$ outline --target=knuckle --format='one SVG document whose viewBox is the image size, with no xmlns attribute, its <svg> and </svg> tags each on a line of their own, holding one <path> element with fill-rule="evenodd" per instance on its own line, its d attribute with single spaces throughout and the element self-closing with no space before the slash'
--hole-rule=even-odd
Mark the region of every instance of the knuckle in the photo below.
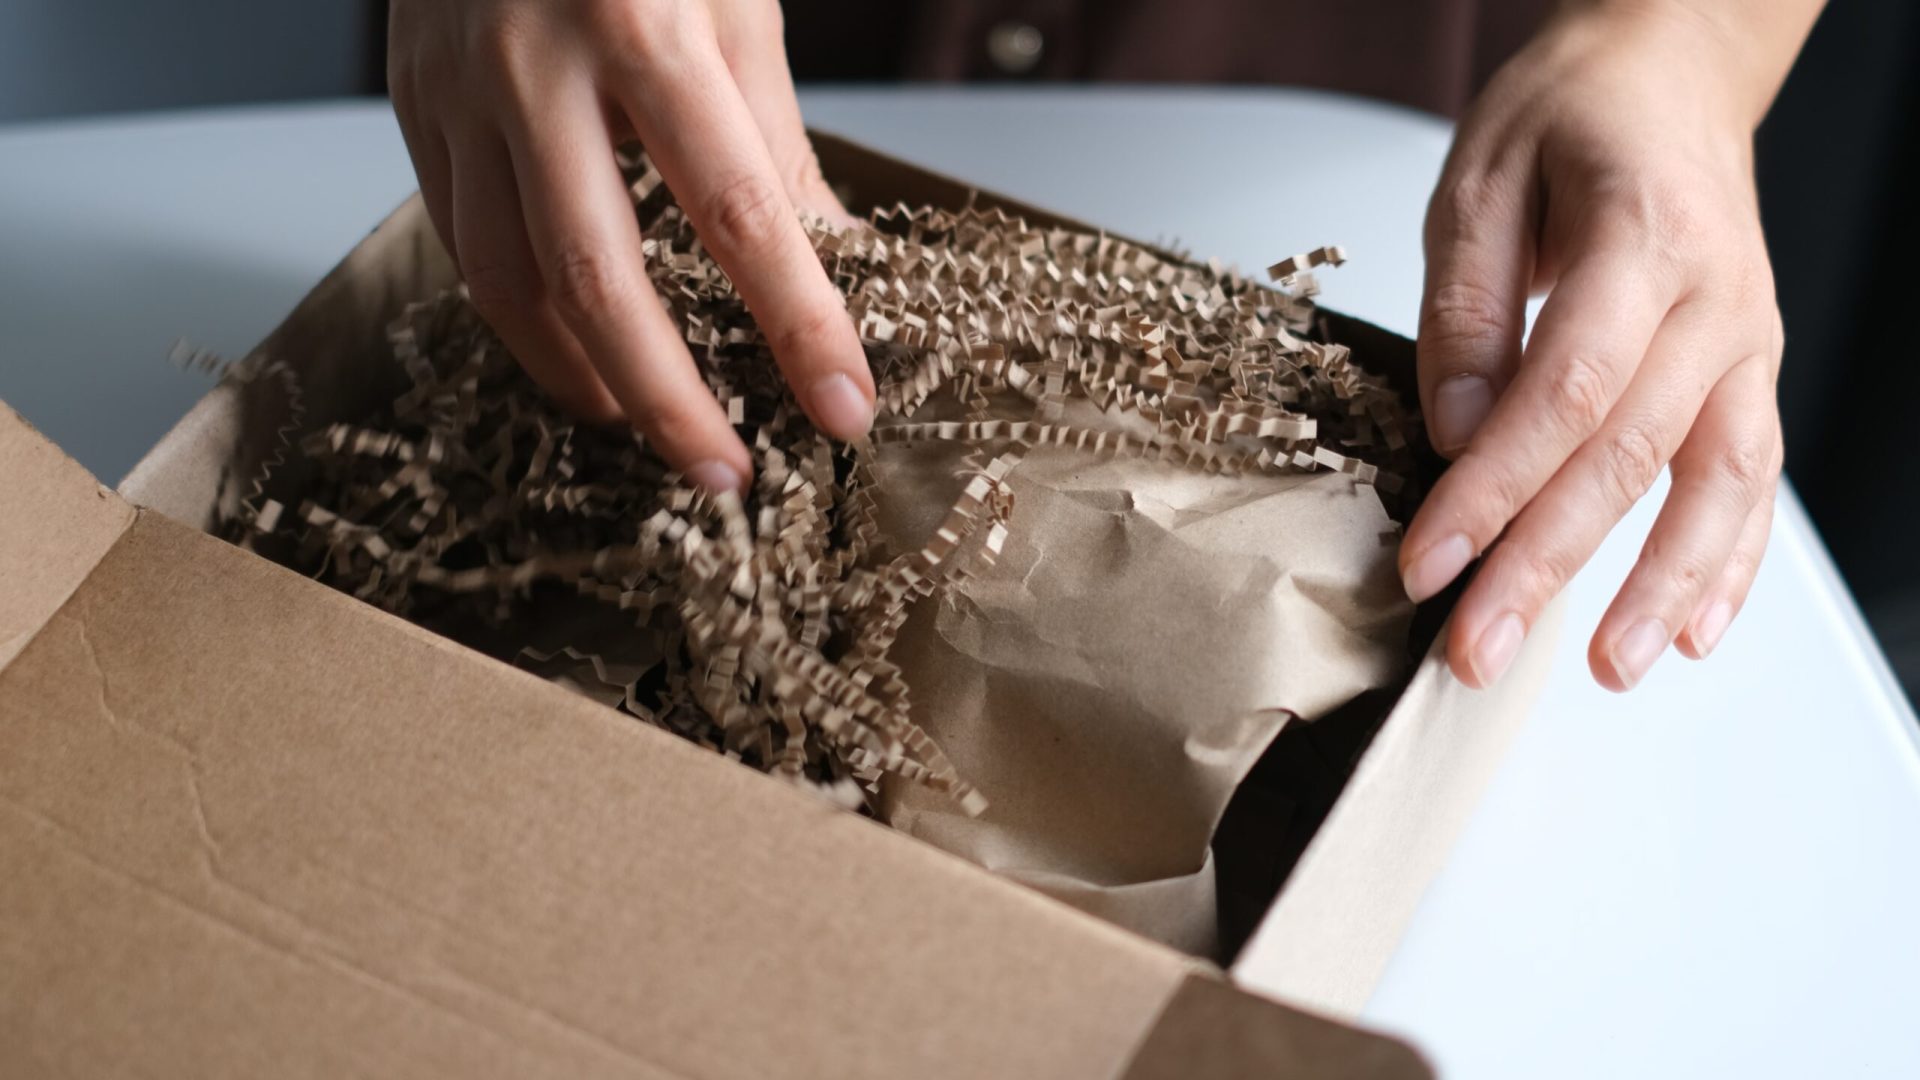
<svg viewBox="0 0 1920 1080">
<path fill-rule="evenodd" d="M 472 30 L 456 48 L 450 49 L 444 73 L 437 77 L 450 95 L 459 94 L 485 108 L 523 117 L 529 114 L 541 80 L 540 59 L 546 47 L 539 37 L 543 30 L 523 11 L 516 9 L 491 16 Z"/>
<path fill-rule="evenodd" d="M 1610 409 L 1611 401 L 1606 373 L 1598 363 L 1589 356 L 1575 353 L 1561 359 L 1550 373 L 1546 389 L 1549 410 L 1566 428 L 1582 433 L 1592 432 L 1598 428 Z"/>
<path fill-rule="evenodd" d="M 1642 425 L 1632 423 L 1621 426 L 1602 443 L 1602 473 L 1618 506 L 1624 507 L 1632 505 L 1650 488 L 1664 463 L 1659 442 Z"/>
<path fill-rule="evenodd" d="M 831 348 L 846 316 L 841 312 L 825 309 L 814 309 L 806 312 L 792 322 L 776 329 L 770 337 L 769 344 L 777 357 L 787 358 L 821 354 Z"/>
<path fill-rule="evenodd" d="M 766 253 L 777 243 L 783 224 L 783 201 L 780 191 L 758 175 L 747 174 L 722 184 L 702 202 L 706 226 L 702 238 L 712 247 L 750 257 Z"/>
<path fill-rule="evenodd" d="M 550 289 L 554 303 L 564 318 L 571 321 L 595 320 L 615 308 L 624 300 L 627 287 L 613 260 L 600 249 L 585 245 L 574 245 L 561 248 L 550 261 Z"/>
<path fill-rule="evenodd" d="M 1606 211 L 1614 220 L 1631 227 L 1643 235 L 1661 240 L 1677 240 L 1689 237 L 1697 230 L 1700 219 L 1693 197 L 1683 186 L 1665 179 L 1642 176 L 1617 176 L 1603 186 L 1610 195 Z"/>
<path fill-rule="evenodd" d="M 645 57 L 651 55 L 659 39 L 654 21 L 643 16 L 639 5 L 629 3 L 601 2 L 592 6 L 591 23 L 608 48 L 618 55 L 633 57 Z"/>
<path fill-rule="evenodd" d="M 1714 471 L 1731 495 L 1742 505 L 1752 504 L 1765 494 L 1773 476 L 1776 453 L 1771 440 L 1750 437 L 1736 438 L 1720 450 L 1714 462 Z"/>
<path fill-rule="evenodd" d="M 1507 306 L 1485 286 L 1467 282 L 1451 282 L 1434 289 L 1423 312 L 1418 330 L 1421 341 L 1445 349 L 1500 340 L 1508 333 Z"/>
<path fill-rule="evenodd" d="M 1696 551 L 1672 551 L 1650 539 L 1646 553 L 1645 564 L 1656 568 L 1656 578 L 1668 595 L 1680 598 L 1691 598 L 1702 594 L 1717 578 L 1720 567 L 1711 565 L 1701 553 Z"/>
<path fill-rule="evenodd" d="M 1559 592 L 1578 569 L 1571 555 L 1559 547 L 1534 544 L 1508 544 L 1503 546 L 1509 564 L 1507 573 L 1517 585 L 1520 593 L 1537 606 Z"/>
<path fill-rule="evenodd" d="M 462 265 L 462 275 L 467 285 L 469 297 L 477 309 L 487 313 L 507 310 L 524 304 L 532 298 L 528 275 L 519 268 L 503 262 L 476 259 Z"/>
<path fill-rule="evenodd" d="M 831 194 L 832 189 L 826 180 L 816 154 L 809 142 L 803 141 L 797 151 L 790 155 L 782 170 L 783 176 L 787 179 L 790 190 L 798 192 L 816 191 Z"/>
<path fill-rule="evenodd" d="M 1504 208 L 1504 187 L 1482 172 L 1468 172 L 1437 189 L 1428 218 L 1429 235 L 1436 238 L 1465 235 L 1470 237 L 1482 223 L 1496 219 Z"/>
<path fill-rule="evenodd" d="M 1739 545 L 1729 556 L 1724 574 L 1731 575 L 1737 578 L 1751 579 L 1757 572 L 1764 547 L 1757 549 L 1750 549 L 1744 545 Z"/>
<path fill-rule="evenodd" d="M 524 67 L 523 58 L 531 52 L 534 40 L 541 31 L 540 19 L 531 16 L 523 7 L 507 5 L 477 24 L 461 58 L 463 67 L 470 64 L 479 70 L 505 73 L 512 75 L 521 73 Z"/>
<path fill-rule="evenodd" d="M 607 51 L 619 63 L 657 70 L 691 53 L 703 33 L 711 41 L 713 29 L 701 23 L 699 17 L 705 13 L 707 5 L 686 3 L 641 4 L 626 0 L 598 0 L 590 8 L 590 24 Z"/>
<path fill-rule="evenodd" d="M 1664 277 L 1684 276 L 1684 269 L 1693 264 L 1705 231 L 1705 216 L 1696 197 L 1677 184 L 1664 180 L 1622 179 L 1609 184 L 1609 196 L 1595 205 L 1604 235 L 1627 250 L 1635 252 Z"/>
<path fill-rule="evenodd" d="M 1470 446 L 1455 462 L 1443 481 L 1458 475 L 1464 493 L 1454 496 L 1458 504 L 1497 519 L 1490 528 L 1482 530 L 1469 529 L 1469 534 L 1484 537 L 1492 535 L 1530 500 L 1532 494 L 1514 466 Z"/>
</svg>

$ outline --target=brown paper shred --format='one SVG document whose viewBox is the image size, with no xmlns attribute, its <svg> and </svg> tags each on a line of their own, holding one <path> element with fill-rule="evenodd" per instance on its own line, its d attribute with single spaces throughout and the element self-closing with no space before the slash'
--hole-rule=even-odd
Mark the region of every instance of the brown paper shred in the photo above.
<svg viewBox="0 0 1920 1080">
<path fill-rule="evenodd" d="M 1355 365 L 1346 348 L 1312 341 L 1314 308 L 1301 292 L 1265 289 L 1218 265 L 1199 266 L 1100 233 L 1037 227 L 997 210 L 889 207 L 846 229 L 803 214 L 803 223 L 863 339 L 878 385 L 878 419 L 871 441 L 837 446 L 813 430 L 780 379 L 763 336 L 644 156 L 623 160 L 642 227 L 648 274 L 684 333 L 707 382 L 754 453 L 757 475 L 745 499 L 692 490 L 632 433 L 577 425 L 535 389 L 459 290 L 414 306 L 392 328 L 393 359 L 408 387 L 374 414 L 286 438 L 282 453 L 301 457 L 304 488 L 270 497 L 255 483 L 228 527 L 283 561 L 371 602 L 563 682 L 643 720 L 748 764 L 858 803 L 886 773 L 921 782 L 977 814 L 986 803 L 909 717 L 910 686 L 887 655 L 911 605 L 992 562 L 1021 523 L 1006 482 L 1030 447 L 1068 447 L 1089 455 L 1164 460 L 1216 473 L 1334 471 L 1391 492 L 1406 474 L 1409 419 L 1385 384 Z M 926 442 L 966 445 L 960 492 L 922 547 L 896 553 L 875 526 L 871 457 L 888 445 Z M 1341 263 L 1339 248 L 1323 248 L 1276 263 L 1269 273 L 1297 286 L 1309 268 Z M 955 419 L 915 419 L 934 400 Z"/>
<path fill-rule="evenodd" d="M 1269 278 L 1283 285 L 1292 285 L 1307 269 L 1329 265 L 1337 267 L 1344 264 L 1346 258 L 1344 250 L 1337 246 L 1327 246 L 1302 254 L 1292 256 L 1275 263 L 1268 268 Z"/>
</svg>

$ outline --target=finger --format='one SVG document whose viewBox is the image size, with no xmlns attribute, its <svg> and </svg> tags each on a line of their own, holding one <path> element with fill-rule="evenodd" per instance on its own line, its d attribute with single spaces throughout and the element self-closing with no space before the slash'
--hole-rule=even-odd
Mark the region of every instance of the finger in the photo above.
<svg viewBox="0 0 1920 1080">
<path fill-rule="evenodd" d="M 1608 533 L 1648 489 L 1677 450 L 1699 412 L 1706 389 L 1698 385 L 1691 361 L 1718 346 L 1721 324 L 1704 305 L 1692 302 L 1676 307 L 1653 340 L 1641 369 L 1597 433 L 1574 453 L 1495 543 L 1453 612 L 1449 634 L 1449 660 L 1458 678 L 1470 685 L 1483 688 L 1500 678 L 1543 608 L 1590 559 Z"/>
<path fill-rule="evenodd" d="M 805 127 L 781 34 L 779 4 L 749 5 L 740 25 L 719 27 L 722 55 L 794 203 L 841 226 L 855 222 L 824 179 Z"/>
<path fill-rule="evenodd" d="M 534 115 L 521 114 L 508 124 L 508 141 L 530 241 L 541 272 L 545 297 L 581 346 L 627 417 L 668 463 L 709 489 L 739 489 L 751 471 L 749 455 L 696 367 L 682 337 L 645 275 L 640 236 L 629 195 L 612 153 L 600 106 L 588 84 L 555 86 Z"/>
<path fill-rule="evenodd" d="M 468 137 L 454 153 L 452 214 L 460 267 L 472 302 L 528 374 L 567 411 L 596 423 L 612 422 L 622 412 L 569 330 L 545 301 L 540 273 L 525 228 L 512 158 L 499 134 L 489 131 Z"/>
<path fill-rule="evenodd" d="M 874 390 L 870 371 L 841 294 L 833 287 L 801 226 L 752 117 L 710 38 L 704 42 L 660 65 L 643 62 L 629 72 L 624 103 L 667 184 L 753 314 L 802 407 L 821 430 L 841 440 L 865 436 L 872 423 Z"/>
<path fill-rule="evenodd" d="M 1638 684 L 1721 575 L 1754 507 L 1772 490 L 1780 468 L 1778 426 L 1774 411 L 1772 366 L 1758 355 L 1735 366 L 1710 394 L 1693 429 L 1672 462 L 1672 488 L 1631 573 L 1601 622 L 1589 648 L 1589 663 L 1599 683 L 1620 692 Z"/>
<path fill-rule="evenodd" d="M 1734 619 L 1743 609 L 1769 542 L 1778 492 L 1779 479 L 1777 470 L 1759 503 L 1750 513 L 1719 580 L 1696 609 L 1676 641 L 1678 649 L 1692 660 L 1704 659 L 1715 649 Z M 1777 308 L 1773 308 L 1767 321 L 1769 336 L 1768 352 L 1776 378 L 1784 344 L 1784 331 Z M 1777 415 L 1774 401 L 1768 400 L 1769 411 Z M 1776 454 L 1783 454 L 1782 449 L 1776 445 Z"/>
<path fill-rule="evenodd" d="M 1691 659 L 1705 659 L 1717 646 L 1729 626 L 1743 608 L 1768 544 L 1778 489 L 1775 483 L 1749 515 L 1719 580 L 1699 605 L 1676 641 L 1676 648 Z"/>
<path fill-rule="evenodd" d="M 740 89 L 763 137 L 778 174 L 783 178 L 790 196 L 796 205 L 823 217 L 835 225 L 846 226 L 859 220 L 848 212 L 823 175 L 800 113 L 783 54 L 776 63 L 748 68 L 748 74 L 740 80 Z"/>
<path fill-rule="evenodd" d="M 1644 358 L 1654 333 L 1673 304 L 1671 288 L 1646 272 L 1633 249 L 1615 245 L 1600 248 L 1568 268 L 1542 311 L 1519 370 L 1471 442 L 1437 482 L 1410 525 L 1401 552 L 1402 577 L 1409 595 L 1416 601 L 1426 600 L 1450 583 L 1476 555 L 1488 546 L 1604 421 Z"/>
<path fill-rule="evenodd" d="M 1526 172 L 1512 168 L 1490 172 L 1452 160 L 1430 203 L 1425 224 L 1426 271 L 1417 342 L 1419 389 L 1432 445 L 1449 458 L 1464 449 L 1518 366 L 1532 262 L 1535 211 Z M 1462 144 L 1455 156 L 1481 160 L 1468 144 Z"/>
</svg>

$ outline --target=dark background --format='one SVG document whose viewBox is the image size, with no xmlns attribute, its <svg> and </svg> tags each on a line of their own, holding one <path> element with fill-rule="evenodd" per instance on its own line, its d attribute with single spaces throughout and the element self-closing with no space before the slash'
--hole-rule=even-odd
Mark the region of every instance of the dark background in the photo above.
<svg viewBox="0 0 1920 1080">
<path fill-rule="evenodd" d="M 1920 384 L 1913 326 L 1920 303 L 1911 266 L 1920 251 L 1920 4 L 1910 0 L 1831 0 L 1758 138 L 1758 183 L 1789 344 L 1780 389 L 1789 474 L 1911 697 L 1920 689 L 1920 567 L 1906 544 L 1920 522 L 1920 483 L 1910 470 Z M 372 0 L 5 0 L 0 5 L 0 122 L 167 107 L 382 93 L 383 3 Z M 968 23 L 945 27 L 931 43 L 921 22 L 917 41 L 907 0 L 843 0 L 810 6 L 871 29 L 855 40 L 813 18 L 789 18 L 796 77 L 845 81 L 933 75 L 946 78 L 1194 78 L 1214 62 L 1233 81 L 1284 81 L 1362 90 L 1444 111 L 1457 109 L 1458 95 L 1422 88 L 1354 84 L 1360 65 L 1312 66 L 1276 32 L 1270 52 L 1286 76 L 1269 80 L 1257 67 L 1196 49 L 1094 63 L 1082 38 L 1116 17 L 1138 18 L 1156 2 L 1199 13 L 1194 0 L 1123 0 L 1082 9 L 1077 22 L 1048 27 L 1045 62 L 1022 74 L 1009 74 L 977 27 L 1005 26 L 1009 10 L 1037 20 L 1070 7 L 1066 0 L 1019 4 L 982 0 L 967 5 Z M 1496 18 L 1502 0 L 1481 0 L 1476 54 L 1462 76 L 1468 90 L 1525 32 Z M 1427 32 L 1426 23 L 1411 15 L 1379 20 L 1359 48 Z M 1267 22 L 1276 7 L 1227 3 L 1243 21 Z M 1168 70 L 1160 55 L 1192 55 L 1193 71 Z"/>
</svg>

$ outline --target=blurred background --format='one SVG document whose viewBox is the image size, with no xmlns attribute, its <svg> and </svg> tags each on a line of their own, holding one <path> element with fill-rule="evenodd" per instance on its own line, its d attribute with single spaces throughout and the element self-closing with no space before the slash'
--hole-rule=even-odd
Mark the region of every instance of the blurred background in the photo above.
<svg viewBox="0 0 1920 1080">
<path fill-rule="evenodd" d="M 1780 391 L 1791 477 L 1912 698 L 1920 696 L 1920 567 L 1902 539 L 1920 530 L 1920 485 L 1910 471 L 1913 403 L 1920 400 L 1920 358 L 1914 345 L 1912 257 L 1920 239 L 1920 11 L 1914 0 L 1831 0 L 1758 140 L 1760 195 L 1789 343 Z M 1350 0 L 889 0 L 788 2 L 789 47 L 797 78 L 806 81 L 952 80 L 1275 84 L 1338 89 L 1454 117 L 1552 5 L 1549 0 Z M 0 123 L 37 122 L 102 112 L 382 94 L 385 3 L 371 0 L 0 0 Z"/>
</svg>

